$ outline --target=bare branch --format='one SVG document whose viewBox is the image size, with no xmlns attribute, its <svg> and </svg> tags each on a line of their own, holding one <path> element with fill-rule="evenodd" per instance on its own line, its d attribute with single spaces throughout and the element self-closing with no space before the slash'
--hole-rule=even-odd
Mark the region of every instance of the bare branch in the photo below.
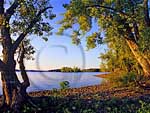
<svg viewBox="0 0 150 113">
<path fill-rule="evenodd" d="M 20 35 L 16 40 L 13 45 L 12 51 L 15 52 L 19 45 L 20 44 L 27 34 L 27 32 L 21 34 Z"/>
<path fill-rule="evenodd" d="M 22 41 L 19 53 L 20 54 L 18 59 L 20 60 L 18 61 L 21 72 L 22 80 L 23 78 L 23 83 L 22 84 L 26 91 L 26 88 L 30 86 L 30 84 L 28 76 L 26 72 L 24 63 L 25 53 L 26 51 L 24 47 L 24 43 Z"/>
<path fill-rule="evenodd" d="M 94 5 L 90 5 L 85 7 L 87 8 L 94 7 L 98 8 L 102 8 L 111 10 L 117 13 L 119 13 L 125 16 L 130 16 L 130 15 L 124 12 L 111 7 L 100 5 L 96 5 L 98 4 Z"/>
<path fill-rule="evenodd" d="M 19 45 L 25 37 L 30 31 L 36 23 L 37 22 L 39 21 L 39 18 L 41 15 L 43 13 L 47 10 L 53 7 L 50 7 L 52 6 L 48 7 L 47 7 L 39 11 L 35 17 L 30 23 L 30 24 L 25 31 L 25 32 L 20 35 L 16 40 L 13 45 L 13 52 L 15 52 Z"/>
<path fill-rule="evenodd" d="M 15 0 L 13 4 L 6 10 L 6 17 L 8 21 L 15 12 L 16 7 L 17 8 L 19 4 L 18 0 Z"/>
</svg>

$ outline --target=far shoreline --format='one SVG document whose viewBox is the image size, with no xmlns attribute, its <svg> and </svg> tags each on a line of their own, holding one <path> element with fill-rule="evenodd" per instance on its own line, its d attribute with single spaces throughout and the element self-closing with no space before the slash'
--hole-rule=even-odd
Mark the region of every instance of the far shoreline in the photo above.
<svg viewBox="0 0 150 113">
<path fill-rule="evenodd" d="M 90 68 L 86 69 L 73 70 L 69 71 L 71 70 L 67 70 L 63 71 L 65 70 L 62 71 L 62 69 L 50 69 L 46 70 L 36 69 L 27 69 L 26 72 L 56 72 L 69 73 L 73 73 L 86 72 L 100 72 L 99 68 Z M 21 70 L 20 69 L 16 69 L 16 72 L 20 72 Z M 71 67 L 71 69 L 72 69 L 72 68 Z"/>
<path fill-rule="evenodd" d="M 102 71 L 102 74 L 95 75 L 96 77 L 103 78 L 108 78 L 109 75 L 110 77 L 110 73 L 109 72 L 105 72 L 103 73 Z"/>
</svg>

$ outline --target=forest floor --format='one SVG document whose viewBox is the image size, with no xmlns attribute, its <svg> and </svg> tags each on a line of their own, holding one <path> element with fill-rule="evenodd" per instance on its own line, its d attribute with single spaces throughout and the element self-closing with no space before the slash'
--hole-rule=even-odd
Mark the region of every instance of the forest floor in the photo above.
<svg viewBox="0 0 150 113">
<path fill-rule="evenodd" d="M 28 94 L 32 97 L 33 101 L 37 106 L 38 107 L 32 107 L 28 104 L 24 105 L 22 110 L 21 113 L 134 113 L 136 112 L 141 113 L 145 113 L 150 112 L 150 90 L 145 90 L 137 86 L 133 87 L 117 87 L 117 88 L 110 86 L 112 85 L 108 83 L 104 83 L 100 85 L 97 85 L 78 88 L 72 88 L 59 90 L 53 89 L 55 90 L 47 90 L 41 91 L 31 92 Z M 100 77 L 105 76 L 104 74 Z"/>
</svg>

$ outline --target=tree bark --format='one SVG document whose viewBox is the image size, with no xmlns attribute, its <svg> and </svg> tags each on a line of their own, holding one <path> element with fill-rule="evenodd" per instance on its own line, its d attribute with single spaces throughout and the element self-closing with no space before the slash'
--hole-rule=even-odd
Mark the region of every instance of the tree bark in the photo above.
<svg viewBox="0 0 150 113">
<path fill-rule="evenodd" d="M 17 94 L 17 86 L 19 82 L 16 74 L 15 69 L 16 64 L 14 58 L 14 53 L 12 53 L 11 49 L 12 45 L 12 41 L 11 41 L 9 33 L 9 29 L 4 26 L 3 26 L 2 30 L 3 30 L 2 36 L 3 38 L 2 42 L 3 50 L 2 49 L 3 57 L 3 61 L 7 67 L 7 69 L 2 71 L 1 74 L 2 84 L 3 90 L 3 94 L 5 99 L 5 103 L 6 105 L 11 107 L 13 104 Z"/>
<path fill-rule="evenodd" d="M 148 0 L 143 0 L 143 4 L 144 12 L 143 10 L 144 14 L 144 20 L 145 18 L 144 22 L 145 20 L 145 25 L 146 27 L 150 27 L 150 20 L 149 13 Z"/>
<path fill-rule="evenodd" d="M 140 53 L 140 51 L 137 44 L 133 41 L 129 39 L 126 39 L 126 41 L 133 54 L 137 60 L 138 62 L 141 66 L 143 70 L 145 76 L 146 76 L 150 77 L 150 66 L 149 59 L 148 58 L 144 56 L 144 53 L 143 55 L 141 51 Z"/>
<path fill-rule="evenodd" d="M 8 22 L 5 19 L 4 15 L 2 15 L 3 17 L 3 22 L 5 22 L 5 24 L 0 24 L 0 37 L 2 41 L 2 45 L 3 49 L 2 51 L 3 55 L 3 62 L 7 68 L 4 70 L 2 70 L 1 75 L 2 84 L 3 94 L 3 100 L 4 98 L 3 104 L 7 106 L 7 107 L 11 109 L 11 108 L 15 109 L 16 108 L 15 104 L 17 99 L 19 99 L 18 97 L 19 93 L 18 92 L 18 88 L 20 87 L 20 83 L 17 77 L 17 75 L 15 71 L 16 63 L 14 59 L 14 52 L 12 50 L 12 41 L 10 35 L 10 29 L 11 28 L 7 27 L 6 26 Z"/>
<path fill-rule="evenodd" d="M 48 9 L 53 7 L 50 6 L 40 10 L 35 17 L 30 23 L 29 25 L 23 33 L 22 32 L 13 44 L 12 41 L 10 34 L 10 26 L 9 28 L 10 19 L 15 12 L 15 10 L 18 6 L 19 4 L 18 0 L 14 0 L 13 4 L 5 11 L 4 8 L 4 0 L 1 0 L 0 5 L 0 39 L 2 42 L 3 52 L 2 50 L 3 56 L 3 61 L 0 60 L 0 70 L 2 71 L 1 73 L 2 85 L 4 101 L 4 104 L 8 106 L 9 108 L 13 108 L 15 112 L 15 113 L 18 112 L 19 113 L 20 103 L 21 105 L 24 100 L 25 102 L 26 92 L 26 88 L 30 85 L 29 82 L 26 72 L 24 71 L 21 72 L 24 82 L 21 84 L 17 77 L 15 70 L 16 64 L 15 60 L 14 59 L 14 54 L 19 46 L 20 44 L 28 33 L 29 33 L 33 26 L 39 21 L 39 17 L 40 17 L 42 13 L 43 13 Z M 25 70 L 25 67 L 23 63 L 21 63 L 19 67 L 23 70 Z"/>
<path fill-rule="evenodd" d="M 20 113 L 20 109 L 24 102 L 30 101 L 26 91 L 27 87 L 31 86 L 30 85 L 29 80 L 27 74 L 25 70 L 24 61 L 23 63 L 24 58 L 25 50 L 23 47 L 21 50 L 20 58 L 19 62 L 21 73 L 21 75 L 23 79 L 23 83 L 20 83 L 20 82 L 17 77 L 15 70 L 15 68 L 16 64 L 14 58 L 14 54 L 9 50 L 12 50 L 7 48 L 9 48 L 8 44 L 6 47 L 6 41 L 4 41 L 3 48 L 3 62 L 9 67 L 8 70 L 4 71 L 2 71 L 2 83 L 3 89 L 4 105 L 5 105 L 9 108 L 13 110 L 13 112 L 18 113 Z"/>
<path fill-rule="evenodd" d="M 22 90 L 25 94 L 26 92 L 26 90 L 30 85 L 29 79 L 27 74 L 25 70 L 24 60 L 25 56 L 25 50 L 23 42 L 22 42 L 20 47 L 19 54 L 20 54 L 19 57 L 19 61 L 18 61 L 21 73 L 21 74 L 23 81 L 22 86 Z"/>
</svg>

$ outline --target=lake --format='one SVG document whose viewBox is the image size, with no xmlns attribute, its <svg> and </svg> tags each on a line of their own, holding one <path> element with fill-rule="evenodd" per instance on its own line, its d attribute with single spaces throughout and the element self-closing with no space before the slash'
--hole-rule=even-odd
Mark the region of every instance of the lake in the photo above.
<svg viewBox="0 0 150 113">
<path fill-rule="evenodd" d="M 87 86 L 99 84 L 102 82 L 102 78 L 100 78 L 93 75 L 101 74 L 105 74 L 101 72 L 87 72 L 71 73 L 54 72 L 27 72 L 28 74 L 31 85 L 27 90 L 28 92 L 32 91 L 47 90 L 55 88 L 60 88 L 59 82 L 60 83 L 62 81 L 69 81 L 71 89 L 72 88 Z M 2 93 L 2 84 L 0 80 L 0 96 Z M 17 72 L 18 78 L 22 81 L 20 74 L 20 72 Z"/>
</svg>

